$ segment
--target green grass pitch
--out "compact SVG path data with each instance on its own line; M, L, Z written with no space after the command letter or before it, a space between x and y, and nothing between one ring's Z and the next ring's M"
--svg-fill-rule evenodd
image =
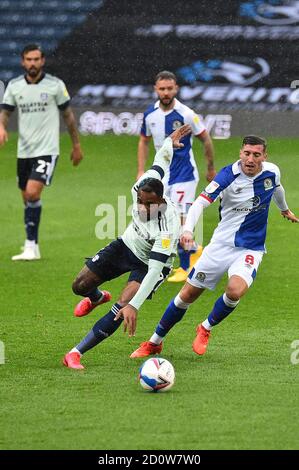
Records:
M68 135L62 136L62 149L52 186L44 191L40 243L42 260L35 263L14 263L9 259L19 251L24 239L23 209L15 181L15 158L16 136L11 133L10 140L0 153L0 194L1 208L0 255L1 301L0 339L5 345L5 364L0 365L1 404L0 409L0 449L148 449L298 449L299 408L298 403L299 365L291 364L291 343L299 338L298 295L298 226L283 219L275 205L271 207L267 243L268 252L259 270L256 281L235 312L218 327L214 329L207 354L200 359L191 350L196 325L206 317L225 284L224 278L215 292L207 292L190 308L183 321L174 328L167 338L162 355L173 363L176 371L176 383L172 390L164 394L152 394L143 391L137 381L138 369L143 360L131 360L128 355L151 334L168 302L179 291L179 285L163 285L152 301L147 301L139 313L136 337L129 339L120 328L115 335L84 356L85 371L73 371L61 366L62 356L81 339L99 317L108 311L106 305L97 309L90 316L79 319L73 316L73 308L79 299L71 291L72 280L83 265L85 256L91 256L108 241L95 238L95 227L100 218L95 215L96 206L105 202L116 206L118 194L130 196L130 188L135 179L137 138L125 136L82 137L85 159L78 168L73 168L69 161L70 144ZM280 166L290 208L298 215L299 139L270 139L269 151L271 160ZM217 169L237 159L240 139L215 141ZM218 219L216 203L205 212L204 240L207 244ZM127 279L123 277L105 285L112 292L114 302ZM199 143L195 142L200 170L203 176L205 167ZM205 187L204 176L199 188Z

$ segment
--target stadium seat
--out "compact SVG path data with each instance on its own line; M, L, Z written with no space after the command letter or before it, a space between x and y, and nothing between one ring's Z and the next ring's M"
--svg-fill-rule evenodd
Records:
M41 45L47 54L52 51L57 47L60 40L71 33L72 29L84 22L88 13L95 9L99 9L103 4L102 0L67 0L62 2L57 0L25 0L21 2L18 0L3 0L0 4L1 25L0 28L0 51L1 55L0 66L0 76L2 80L6 81L19 74L22 73L19 54L26 43L35 42ZM11 57L11 53L16 54ZM36 13L31 14L32 10Z

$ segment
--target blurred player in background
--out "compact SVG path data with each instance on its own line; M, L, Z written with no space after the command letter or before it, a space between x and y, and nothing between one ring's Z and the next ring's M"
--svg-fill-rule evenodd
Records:
M74 166L78 165L83 157L80 145L78 132L74 116L70 106L70 98L64 83L56 77L44 73L43 68L45 61L44 53L37 44L29 44L22 51L22 65L25 70L25 74L10 81L4 94L0 119L0 146L8 140L7 127L10 115L16 107L18 111L18 124L19 134L18 138L17 169L18 185L21 191L24 203L24 218L26 234L26 238L22 254L11 257L13 261L31 261L41 259L38 241L38 232L42 209L41 194L45 185L50 185L59 154L59 126L60 122L59 111L61 111L73 144L71 159Z
M108 291L99 291L98 286L125 273L130 272L129 279L118 300L106 315L96 322L92 329L80 343L64 356L63 362L68 368L79 369L84 368L80 361L82 355L113 334L124 319L124 329L128 331L130 336L136 328L138 311L145 300L152 295L168 275L172 266L172 261L176 254L176 248L180 233L180 218L175 205L164 194L164 188L161 181L173 157L173 148L181 148L188 143L191 130L190 125L184 125L175 130L166 140L156 155L152 166L137 182L132 188L133 207L132 212L132 221L121 237L111 243L86 262L86 266L81 270L73 284L74 293L85 297L75 308L74 316L81 317L86 315L99 305L107 302L112 298Z
M226 271L229 278L224 294L219 297L206 320L197 327L197 335L193 343L193 351L202 356L206 351L210 335L211 329L232 313L248 290L256 276L257 271L265 252L265 242L269 208L272 196L283 217L298 224L299 219L290 211L286 202L284 190L280 182L280 170L275 164L267 162L266 140L256 136L246 136L243 141L239 160L222 169L196 200L188 213L181 240L182 245L189 245L193 240L193 230L203 210L220 196L220 213L221 219L212 237L211 241L191 271L184 286L176 297L171 301L150 340L141 344L139 348L130 357L142 357L161 352L163 339L168 332L184 315L191 304L207 289L213 290Z
M199 176L192 148L192 135L198 138L202 142L207 163L207 172L206 177L209 182L214 178L215 173L213 157L214 153L212 141L208 132L203 124L193 110L181 103L176 98L178 88L176 76L172 72L162 71L156 76L154 89L160 99L145 111L138 147L138 168L137 179L145 172L145 165L149 152L149 144L152 136L156 151L160 148L165 138L181 125L186 124L191 125L192 132L186 145L181 149L177 149L174 153L173 159L169 169L163 180L166 195L178 206L181 214L181 222L183 226L188 210L195 198L196 188L199 180ZM180 260L180 266L167 281L174 282L186 281L190 265L192 266L201 254L202 248L195 245L188 250L184 250L180 243L178 243L178 252Z

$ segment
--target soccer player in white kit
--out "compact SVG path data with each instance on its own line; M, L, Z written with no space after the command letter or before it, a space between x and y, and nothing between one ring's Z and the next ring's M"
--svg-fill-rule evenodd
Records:
M96 307L111 300L110 292L98 290L98 286L125 273L130 272L128 281L117 302L113 304L108 313L99 319L84 339L68 353L64 357L63 362L65 366L75 369L84 369L80 361L82 355L113 334L124 320L124 328L132 335L136 328L138 311L146 299L150 298L169 273L176 253L176 247L180 234L180 218L175 206L163 193L164 189L161 181L172 159L174 149L184 144L178 142L191 132L190 126L184 125L176 130L165 141L163 145L156 155L152 166L137 182L132 188L133 205L131 222L121 237L113 241L86 262L86 266L80 271L73 284L74 293L85 297L76 307L74 312L75 316L80 317L87 315Z
M150 340L141 344L139 348L130 357L142 357L161 352L163 338L174 325L181 320L190 305L207 289L213 290L226 271L229 278L224 294L217 299L212 310L205 321L197 327L197 335L193 343L193 351L202 356L206 351L211 330L234 310L253 282L265 251L265 242L269 208L272 197L284 218L297 223L299 220L289 209L285 199L285 193L280 181L280 171L276 164L266 162L266 140L256 136L246 136L243 141L239 160L221 170L214 179L199 196L189 211L181 240L182 245L192 244L194 227L203 210L219 197L220 201L220 221L209 244L189 274L187 281L177 296L170 302Z
M214 151L211 138L205 126L195 112L177 99L178 88L176 76L172 72L164 71L158 73L155 79L155 91L159 99L145 111L138 147L138 168L137 179L144 173L146 160L149 153L149 143L152 137L156 152L162 146L164 139L178 127L184 124L190 124L193 133L184 138L184 147L175 150L171 164L163 179L165 193L177 206L181 214L181 221L183 225L190 206L194 202L199 175L192 148L194 136L202 142L207 165L206 179L211 182L216 173L213 160ZM167 281L174 282L180 282L186 280L190 266L197 260L203 250L201 246L196 254L196 246L186 250L178 242L178 253L180 260L180 266Z
M18 112L18 124L19 132L18 136L17 171L18 186L21 191L24 204L24 217L26 236L23 252L12 257L12 261L33 261L41 258L38 241L38 233L42 209L41 196L44 186L50 186L59 154L59 126L60 122L59 111L61 112L71 138L73 146L71 154L71 159L74 166L78 165L83 158L75 118L70 106L70 98L65 85L63 81L51 75L44 73L43 68L45 61L44 53L37 44L28 44L22 51L22 64L26 73L10 81L6 89L1 107L0 122L0 146L9 139L6 130L11 113L17 108Z

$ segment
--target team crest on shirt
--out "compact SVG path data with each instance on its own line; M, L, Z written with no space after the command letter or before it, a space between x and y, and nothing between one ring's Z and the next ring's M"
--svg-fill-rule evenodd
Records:
M46 101L48 100L48 94L43 92L43 93L40 94L40 99L45 102Z
M196 277L195 277L198 281L203 282L206 278L206 274L202 272L198 272L196 275Z
M264 187L266 191L273 188L273 183L271 178L266 178L264 181Z
M177 120L175 120L174 122L173 120L172 129L175 130L182 126L183 124L181 121Z
M164 249L168 249L170 247L171 241L169 238L162 238L162 248Z

